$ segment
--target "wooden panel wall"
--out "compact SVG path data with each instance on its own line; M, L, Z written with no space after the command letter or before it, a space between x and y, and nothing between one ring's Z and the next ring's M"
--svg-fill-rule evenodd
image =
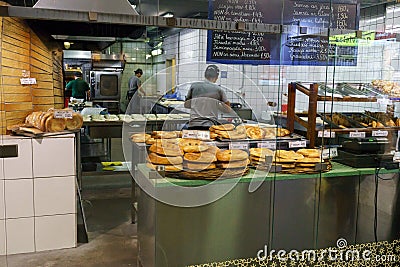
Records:
M15 124L22 123L27 115L33 111L45 111L52 107L63 108L62 100L63 96L62 83L62 73L61 52L52 52L45 45L23 20L11 18L0 18L0 93L0 132L4 135L6 127ZM23 71L30 71L30 77L37 79L37 85L28 86L19 84Z

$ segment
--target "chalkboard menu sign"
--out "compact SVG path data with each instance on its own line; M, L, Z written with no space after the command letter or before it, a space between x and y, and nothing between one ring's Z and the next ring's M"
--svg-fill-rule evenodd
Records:
M358 29L359 5L357 0L334 0L331 4L330 0L303 0L299 1L291 0L209 0L209 19L237 22L238 21L253 23L295 25L306 29L305 32L297 33L267 34L260 33L242 32L208 31L208 39L207 60L227 64L233 64L308 65L315 65L338 64L333 55L338 52L337 47L330 46L328 37L307 35L307 29L312 27L321 28ZM357 62L353 60L352 63L347 62L343 65L353 65ZM357 48L353 47L351 53L357 53Z

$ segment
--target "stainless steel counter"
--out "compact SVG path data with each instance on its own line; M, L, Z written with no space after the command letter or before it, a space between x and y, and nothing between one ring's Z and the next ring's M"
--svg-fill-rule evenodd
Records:
M138 225L139 259L142 266L184 266L198 263L218 262L230 259L253 258L257 256L257 252L266 245L271 249L299 250L335 247L338 238L345 238L349 244L370 242L374 241L373 235L374 207L373 197L375 188L373 169L356 169L335 163L333 171L322 175L289 175L273 174L265 175L263 186L253 193L248 192L249 180L245 177L225 196L217 201L204 206L193 208L174 207L155 200L139 188L138 200ZM378 202L378 239L391 241L399 237L398 225L400 212L399 201L399 180L398 171L385 171L380 172ZM210 182L170 179L175 186L198 186ZM167 194L172 186L159 181L152 181L158 194ZM137 173L143 179L149 178L145 167L140 166ZM219 188L224 184L216 183L210 187L210 194Z

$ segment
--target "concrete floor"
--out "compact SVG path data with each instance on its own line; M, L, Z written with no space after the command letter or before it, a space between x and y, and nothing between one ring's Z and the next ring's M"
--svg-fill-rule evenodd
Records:
M137 237L136 232L136 225L131 224L130 207L130 188L113 188L109 189L99 186L93 189L84 190L83 195L88 229L89 243L85 244L79 244L77 248L52 251L29 254L15 255L4 257L0 257L0 266L15 267L50 267L54 266L83 267L111 267L136 266Z

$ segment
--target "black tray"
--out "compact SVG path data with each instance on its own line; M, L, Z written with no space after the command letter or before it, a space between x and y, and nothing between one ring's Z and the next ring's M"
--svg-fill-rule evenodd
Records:
M393 155L387 154L356 154L340 150L338 150L338 157L334 159L333 160L342 164L343 164L356 168L371 168L382 167L386 165L386 163L393 162Z

